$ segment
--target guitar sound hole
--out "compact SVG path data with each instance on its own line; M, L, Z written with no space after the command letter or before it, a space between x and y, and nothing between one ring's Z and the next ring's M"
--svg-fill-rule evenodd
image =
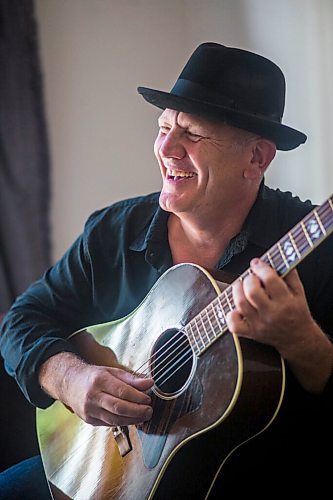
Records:
M187 337L183 332L176 329L168 329L159 338L155 344L152 352L151 363L151 370L152 376L155 382L155 387L159 393L166 397L178 394L187 387L191 379L191 376L194 369L194 359L193 352Z

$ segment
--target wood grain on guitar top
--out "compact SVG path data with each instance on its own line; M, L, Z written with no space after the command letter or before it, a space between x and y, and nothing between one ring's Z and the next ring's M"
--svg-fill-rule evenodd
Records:
M198 357L190 347L183 328L219 294L213 279L199 267L189 264L182 264L172 268L163 275L140 306L130 315L122 320L90 327L73 335L71 339L90 363L110 365L116 360L130 370L148 372L154 375L155 384L152 394L154 413L151 421L140 426L129 426L129 437L133 449L122 458L110 427L91 427L65 408L60 402L55 402L49 409L37 411L37 424L41 453L48 481L55 498L141 500L148 498L205 498L221 465L235 448L267 427L274 418L282 401L284 386L284 363L274 349L245 339L238 339L227 330ZM170 352L184 361L178 370L170 371ZM159 358L159 369L155 363Z

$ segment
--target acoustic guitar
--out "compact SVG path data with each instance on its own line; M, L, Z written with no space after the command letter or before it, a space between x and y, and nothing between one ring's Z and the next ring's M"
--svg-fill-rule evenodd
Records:
M121 320L89 327L73 334L70 338L88 362L103 365L114 365L115 359L129 370L154 378L154 385L150 391L153 409L152 419L144 424L127 426L97 427L87 424L58 401L45 410L37 409L37 430L43 464L52 495L56 499L119 499L128 500L190 498L201 499L209 497L218 475L223 473L223 464L236 449L268 428L278 413L283 399L285 384L285 362L273 348L235 335L227 330L226 314L234 308L231 285L221 292L213 278L203 269L196 265L180 264L169 269L156 283L142 303L134 312ZM311 212L260 258L283 277L333 231L333 196ZM250 273L249 268L241 277Z

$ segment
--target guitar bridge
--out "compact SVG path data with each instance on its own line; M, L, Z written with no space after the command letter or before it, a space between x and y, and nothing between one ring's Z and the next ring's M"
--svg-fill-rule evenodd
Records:
M113 435L118 447L121 456L123 457L127 454L132 450L132 447L129 435L129 431L127 426L112 426L111 429Z

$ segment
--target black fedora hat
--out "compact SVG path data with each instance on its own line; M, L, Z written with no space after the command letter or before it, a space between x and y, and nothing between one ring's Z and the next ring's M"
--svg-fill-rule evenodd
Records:
M282 119L285 102L285 81L283 73L278 66L271 61L257 54L244 50L225 46L217 43L208 42L200 45L191 56L170 93L144 87L138 87L138 92L150 103L162 109L168 108L217 120L260 135L273 141L280 150L290 150L295 148L306 141L306 135L299 131L282 124Z

